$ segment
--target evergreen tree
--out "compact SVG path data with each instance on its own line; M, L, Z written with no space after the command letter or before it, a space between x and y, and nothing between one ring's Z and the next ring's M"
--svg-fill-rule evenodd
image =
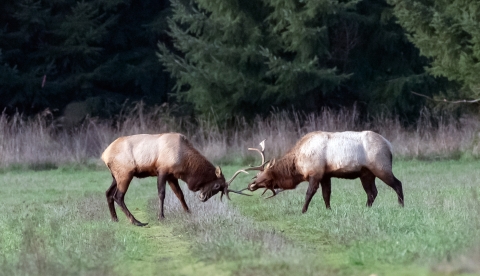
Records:
M94 0L77 1L37 0L8 0L0 2L0 47L2 57L0 70L7 71L8 75L0 75L0 108L12 111L17 109L28 114L37 112L47 107L62 109L70 102L100 97L110 103L122 103L128 98L135 100L143 99L149 102L160 103L167 100L167 94L170 87L168 77L156 59L155 52L158 40L164 40L166 36L160 32L167 27L168 1Z
M457 81L463 85L463 92L472 97L480 97L480 78L476 75L480 68L480 1L450 0L388 0L394 7L394 13L400 23L409 34L408 38L417 46L421 54L431 60L431 65L427 68L428 72L434 76L444 76L450 80Z
M406 119L417 117L425 102L411 95L410 91L420 91L431 96L447 83L443 80L434 78L424 72L424 68L428 63L427 59L419 56L418 50L407 39L402 28L396 23L392 13L392 7L383 0L343 1L281 1L267 0L254 2L233 0L225 2L199 1L192 2L176 0L174 4L174 12L170 25L170 33L174 41L174 48L160 44L160 59L176 81L176 95L194 105L196 110L204 114L213 110L222 116L242 114L247 116L270 111L271 106L282 108L295 107L308 112L317 110L323 106L338 107L356 104L364 111L373 114L380 112L394 112Z
M425 94L431 96L447 85L445 79L436 79L425 72L424 67L428 65L428 59L420 56L417 48L407 38L402 27L397 24L393 15L392 7L383 0L364 0L359 2L355 11L344 17L332 28L331 37L333 53L332 63L343 70L342 72L352 74L351 78L342 85L337 95L352 99L358 102L358 107L372 115L379 113L393 113L400 116L404 121L415 120L418 116L419 111L426 104L424 99L411 94L410 91L421 91Z
M337 72L335 68L327 64L329 52L328 26L340 15L348 11L356 3L352 1L300 1L288 0L240 1L242 0L216 1L199 0L194 2L172 0L173 14L169 26L175 49L171 51L165 44L159 44L159 58L167 69L176 80L176 95L181 99L191 103L200 114L207 114L212 111L222 120L241 114L247 116L271 111L271 106L288 107L297 104L308 104L319 94L332 92L348 76Z

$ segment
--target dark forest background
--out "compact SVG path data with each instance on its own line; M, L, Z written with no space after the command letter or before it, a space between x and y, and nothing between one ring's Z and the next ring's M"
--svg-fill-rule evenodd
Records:
M111 117L130 103L142 101L148 106L164 106L173 110L172 114L184 117L212 116L224 122L236 117L251 118L277 110L318 111L325 107L336 109L355 106L363 114L387 113L396 115L406 122L414 120L425 105L435 106L435 101L410 93L414 91L434 99L471 99L478 96L480 82L476 76L480 65L480 4L466 1L394 0L316 0L265 0L261 1L239 0L171 0L143 1L121 0L3 0L0 4L0 109L7 114L21 113L27 116L47 111L56 117L64 116L73 123L86 116ZM474 111L479 107L470 105L462 110Z

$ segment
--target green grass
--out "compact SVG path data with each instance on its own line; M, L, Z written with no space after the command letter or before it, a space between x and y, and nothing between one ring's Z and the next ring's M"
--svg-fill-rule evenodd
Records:
M394 191L377 179L379 194L372 208L365 207L366 197L359 180L332 180L332 210L326 210L320 193L315 195L306 214L301 214L307 184L303 183L296 190L283 192L274 198L265 200L259 196L261 191L250 197L231 195L232 201L219 202L218 196L203 204L182 186L192 213L186 214L171 191L167 189L165 221L156 221L158 203L155 179L134 180L126 196L126 204L139 220L149 222L149 226L143 228L131 226L117 207L120 223L111 223L104 193L112 181L107 169L96 170L91 168L64 168L40 171L13 169L0 172L0 253L0 271L6 275L261 275L456 275L464 274L480 275L480 268L477 264L480 257L480 184L480 161L400 161L394 163L394 173L404 184L405 208L399 207ZM234 188L244 187L251 177L241 175L234 183ZM223 170L227 178L239 167L224 165Z
M110 219L104 193L112 178L106 170L79 170L66 168L46 171L26 171L16 170L0 173L0 196L3 210L0 214L0 262L1 275L157 275L159 270L164 275L176 275L180 272L188 274L193 271L217 274L215 268L201 263L190 252L191 242L174 234L171 226L166 225L141 228L131 226L119 209L120 223L112 223ZM128 206L138 218L146 219L146 206L148 199L156 194L156 187L145 182L134 181L127 197Z
M377 179L378 196L372 208L365 208L366 196L359 181L332 179L332 210L325 209L321 191L315 195L306 214L301 214L307 183L302 183L296 190L283 192L274 198L266 200L257 197L240 199L234 202L243 215L254 218L270 228L281 232L299 246L303 246L312 253L323 257L327 266L344 275L360 274L395 275L425 275L434 271L438 273L456 270L466 272L473 270L468 267L460 267L455 258L463 253L465 249L478 247L480 234L480 210L479 197L480 161L445 161L437 162L403 161L394 163L394 173L403 183L405 198L405 208L399 207L394 191Z

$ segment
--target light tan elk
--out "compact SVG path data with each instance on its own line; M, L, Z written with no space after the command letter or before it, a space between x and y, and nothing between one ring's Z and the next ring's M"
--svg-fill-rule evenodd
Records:
M260 188L265 188L264 194L267 190L273 191L272 197L284 190L295 189L298 184L307 180L309 184L302 212L306 212L310 202L320 185L326 208L330 209L331 177L350 179L360 178L364 189L367 195L367 206L371 207L377 195L377 189L375 183L375 177L379 178L389 186L394 189L398 196L398 202L402 207L404 203L402 184L392 173L392 152L391 145L385 138L378 134L370 131L356 132L323 132L319 131L307 134L298 141L295 146L277 161L265 162L264 149L264 141L260 142L261 150L254 148L248 149L257 151L261 154L262 162L261 166L247 168L246 170L260 170L246 189L254 191Z
M215 167L202 155L195 149L185 136L177 133L166 133L153 135L143 134L121 137L117 139L106 148L101 157L113 176L113 182L106 192L106 196L112 220L118 221L114 205L114 201L119 205L132 224L139 226L147 225L139 221L131 214L124 202L124 198L133 177L142 178L152 176L157 176L157 184L160 207L159 219L164 218L164 203L166 183L167 181L181 203L185 211L190 212L177 179L183 180L191 191L200 191L199 198L203 203L217 193L221 191L221 199L225 193L229 200L228 192L243 194L241 192L230 190L229 185L240 172L248 173L239 169L230 180L226 181L220 167Z

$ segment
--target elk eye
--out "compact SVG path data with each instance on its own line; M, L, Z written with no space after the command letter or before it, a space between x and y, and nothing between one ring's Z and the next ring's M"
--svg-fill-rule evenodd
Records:
M213 188L215 189L213 190L219 189L220 188L220 184L218 183L216 183Z

